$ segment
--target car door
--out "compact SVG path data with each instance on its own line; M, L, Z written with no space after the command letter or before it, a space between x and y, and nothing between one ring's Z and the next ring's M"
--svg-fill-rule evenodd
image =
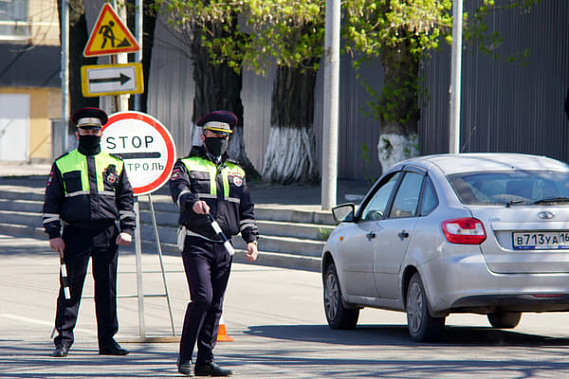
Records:
M347 296L377 297L377 293L374 278L374 248L375 236L380 229L380 224L386 210L390 196L397 183L400 176L400 171L383 179L363 202L355 223L347 225L345 230L342 230L342 254L338 254L339 268L343 271L345 289Z
M399 299L399 275L403 261L417 221L422 184L425 176L423 172L413 171L406 171L391 202L388 213L378 229L374 241L374 272L375 282L379 296L383 298L392 299Z

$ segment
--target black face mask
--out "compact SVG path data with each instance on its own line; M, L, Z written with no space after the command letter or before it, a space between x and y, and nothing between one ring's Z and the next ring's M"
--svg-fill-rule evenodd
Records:
M91 135L79 135L79 145L84 148L88 150L91 150L96 148L100 146L101 136Z
M208 137L210 138L205 138L204 143L209 153L216 157L223 155L226 151L228 147L228 139L224 138L214 138Z

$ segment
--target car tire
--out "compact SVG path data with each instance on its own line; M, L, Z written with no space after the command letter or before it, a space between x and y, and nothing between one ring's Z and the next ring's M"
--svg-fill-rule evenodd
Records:
M492 327L502 329L512 329L516 327L519 323L521 318L521 312L512 312L499 311L493 312L488 314L487 317Z
M426 294L420 275L416 272L412 277L408 285L406 297L406 308L408 327L409 332L412 338L418 342L424 342L435 341L440 338L445 322L445 317L432 317L429 312L428 300Z
M357 324L359 316L359 309L355 308L355 309L346 308L342 300L342 294L336 268L334 264L329 264L326 269L324 279L324 308L327 321L330 327L334 329L353 329Z

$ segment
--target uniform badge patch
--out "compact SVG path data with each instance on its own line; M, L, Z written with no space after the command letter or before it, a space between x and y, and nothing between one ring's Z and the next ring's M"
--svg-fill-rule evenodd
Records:
M178 168L174 168L172 172L171 179L171 180L175 180L179 177L181 173L180 174L180 169Z
M233 176L233 182L237 187L241 187L243 183L243 179L241 177L237 176Z
M119 178L117 174L116 173L116 166L111 164L105 171L104 178L105 176L105 181L114 187L118 182Z

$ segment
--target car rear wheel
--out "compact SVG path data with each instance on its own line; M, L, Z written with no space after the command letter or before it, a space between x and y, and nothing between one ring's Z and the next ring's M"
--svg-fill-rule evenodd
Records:
M409 282L406 299L406 309L409 333L414 340L418 342L423 342L434 341L439 339L445 324L445 317L432 317L429 312L428 305L428 300L419 274L415 273Z
M521 318L521 312L514 312L496 311L498 312L488 313L487 317L490 323L494 328L507 329L512 329L516 327L519 323Z
M336 269L334 264L330 264L325 271L324 286L324 304L327 321L330 327L334 329L352 329L356 326L359 316L359 309L353 309L345 308L342 299L342 295L337 273Z

